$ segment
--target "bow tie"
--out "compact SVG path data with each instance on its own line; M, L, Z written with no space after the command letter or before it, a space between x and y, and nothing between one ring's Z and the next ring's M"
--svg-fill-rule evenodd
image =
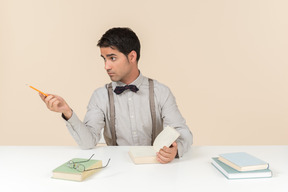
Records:
M116 86L115 90L114 91L117 95L120 94L126 90L129 89L134 92L136 93L139 89L134 85L127 85L123 86Z

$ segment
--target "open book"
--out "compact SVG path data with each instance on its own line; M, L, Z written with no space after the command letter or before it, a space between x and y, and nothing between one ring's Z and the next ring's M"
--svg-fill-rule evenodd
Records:
M180 136L179 132L178 132L173 128L174 127L166 126L163 130L156 138L153 144L153 146L134 146L130 148L129 154L131 158L135 164L144 164L155 163L159 163L156 158L156 153L160 151L159 150L165 146L168 147Z

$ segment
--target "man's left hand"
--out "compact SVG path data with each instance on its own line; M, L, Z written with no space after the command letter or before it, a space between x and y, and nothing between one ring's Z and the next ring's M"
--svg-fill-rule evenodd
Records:
M168 147L165 146L161 149L160 150L157 154L157 160L161 163L163 164L168 163L175 159L175 156L176 158L178 148L177 147L177 143L175 142L173 142L172 146L168 148Z

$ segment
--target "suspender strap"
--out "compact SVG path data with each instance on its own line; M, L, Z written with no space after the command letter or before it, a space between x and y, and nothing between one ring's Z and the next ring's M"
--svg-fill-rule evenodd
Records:
M152 120L152 136L151 145L153 145L153 143L156 137L156 113L155 108L154 91L154 85L153 80L149 78L148 80L149 82L149 97L150 109Z
M112 84L111 82L108 86L109 105L110 109L110 128L112 139L112 145L115 146L117 145L116 140L115 122L115 113L114 98L113 93Z
M112 83L109 83L108 86L109 107L110 109L110 120L109 124L112 138L112 145L117 145L116 140L115 121L115 114L114 97L113 92ZM153 145L153 143L157 135L156 134L156 113L155 109L154 90L154 84L153 80L149 78L148 80L149 82L149 95L150 111L152 119L152 136L151 145ZM107 144L109 144L108 142Z

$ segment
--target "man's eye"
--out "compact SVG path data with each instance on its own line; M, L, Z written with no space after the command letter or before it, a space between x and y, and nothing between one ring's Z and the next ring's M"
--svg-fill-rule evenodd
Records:
M111 60L114 61L116 60L116 57L111 57Z

